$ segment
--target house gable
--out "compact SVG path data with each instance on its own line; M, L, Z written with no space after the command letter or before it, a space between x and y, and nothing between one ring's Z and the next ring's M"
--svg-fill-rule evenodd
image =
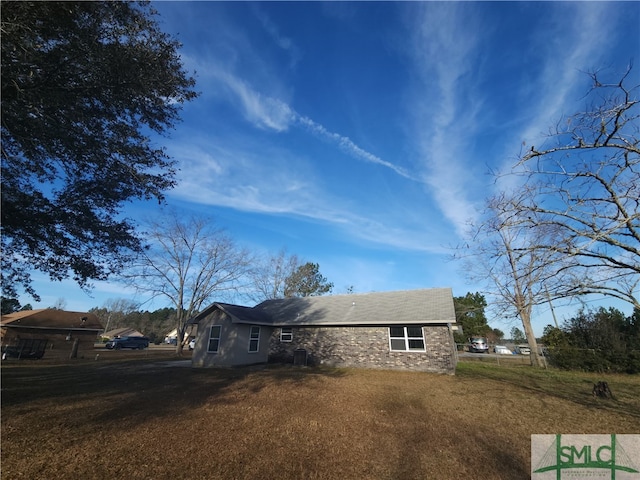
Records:
M103 337L113 338L120 337L143 337L144 334L137 330L133 328L127 327L120 327L122 328L117 328L109 331L102 334Z
M192 359L193 366L198 367L212 366L221 367L228 367L263 363L267 362L269 353L269 341L273 328L268 326L259 326L244 322L240 323L234 322L234 317L224 309L219 306L212 309L207 309L207 315L201 316L198 320L198 333ZM212 335L212 327L216 329Z

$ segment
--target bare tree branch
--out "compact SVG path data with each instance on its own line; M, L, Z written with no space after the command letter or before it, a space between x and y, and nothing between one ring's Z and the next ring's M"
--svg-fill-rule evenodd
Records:
M630 66L616 83L601 82L601 72L590 73L594 85L586 98L593 99L587 110L570 116L550 131L547 143L552 147L536 149L532 147L522 155L512 174L523 176L526 195L521 195L517 205L512 205L521 215L536 218L536 224L531 228L552 228L555 236L545 237L547 243L529 246L539 251L544 249L565 255L570 263L564 262L562 269L571 271L572 284L562 286L551 294L556 298L599 293L629 302L636 308L640 308L640 295L638 291L640 270L640 117L637 85L626 87L632 71Z
M257 303L270 299L285 298L285 288L286 282L300 266L300 261L296 255L288 255L286 249L282 249L277 255L269 256L260 261L257 261L250 274L251 280L252 291L246 294L249 298Z
M175 307L178 338L176 354L181 354L187 320L197 313L217 296L221 298L237 291L252 265L252 259L247 250L239 248L231 237L217 227L209 219L195 217L185 220L174 214L166 218L149 224L149 230L147 234L149 245L137 258L126 274L126 280L139 291L157 297L163 297Z

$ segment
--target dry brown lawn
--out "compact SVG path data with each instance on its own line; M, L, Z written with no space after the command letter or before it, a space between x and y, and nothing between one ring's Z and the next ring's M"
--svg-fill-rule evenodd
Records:
M570 373L519 366L501 366L477 363L460 363L456 376L369 370L297 368L286 366L226 370L190 368L156 358L115 353L109 357L66 365L29 361L2 364L1 479L297 479L524 479L530 476L530 435L534 433L640 433L640 377ZM593 381L607 379L617 399L595 399L590 395Z

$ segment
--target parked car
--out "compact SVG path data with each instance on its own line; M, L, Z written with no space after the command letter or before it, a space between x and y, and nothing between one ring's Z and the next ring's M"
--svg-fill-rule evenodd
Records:
M108 349L116 349L116 350L124 348L139 349L141 350L147 348L149 345L149 339L146 337L129 336L131 337L118 337L110 340L104 345Z
M494 353L498 354L511 355L514 353L508 348L504 345L496 345L494 348Z
M468 339L467 350L472 353L489 353L489 350L487 338L483 337L471 337Z
M530 355L531 353L530 347L527 345L517 345L516 348L516 352L522 355Z
M188 349L191 351L192 350L194 350L195 346L195 338L193 339L191 339L188 345Z

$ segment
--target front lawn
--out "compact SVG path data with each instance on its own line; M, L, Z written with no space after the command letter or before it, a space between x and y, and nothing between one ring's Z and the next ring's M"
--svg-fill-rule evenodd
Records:
M2 478L127 479L456 479L460 478L513 479L529 478L531 433L640 433L640 376L582 374L478 363L460 363L456 376L372 370L297 368L287 366L230 370L196 369L142 358L116 362L98 361L66 365L46 365L31 361L2 366ZM616 398L611 400L591 397L592 382L607 379Z

